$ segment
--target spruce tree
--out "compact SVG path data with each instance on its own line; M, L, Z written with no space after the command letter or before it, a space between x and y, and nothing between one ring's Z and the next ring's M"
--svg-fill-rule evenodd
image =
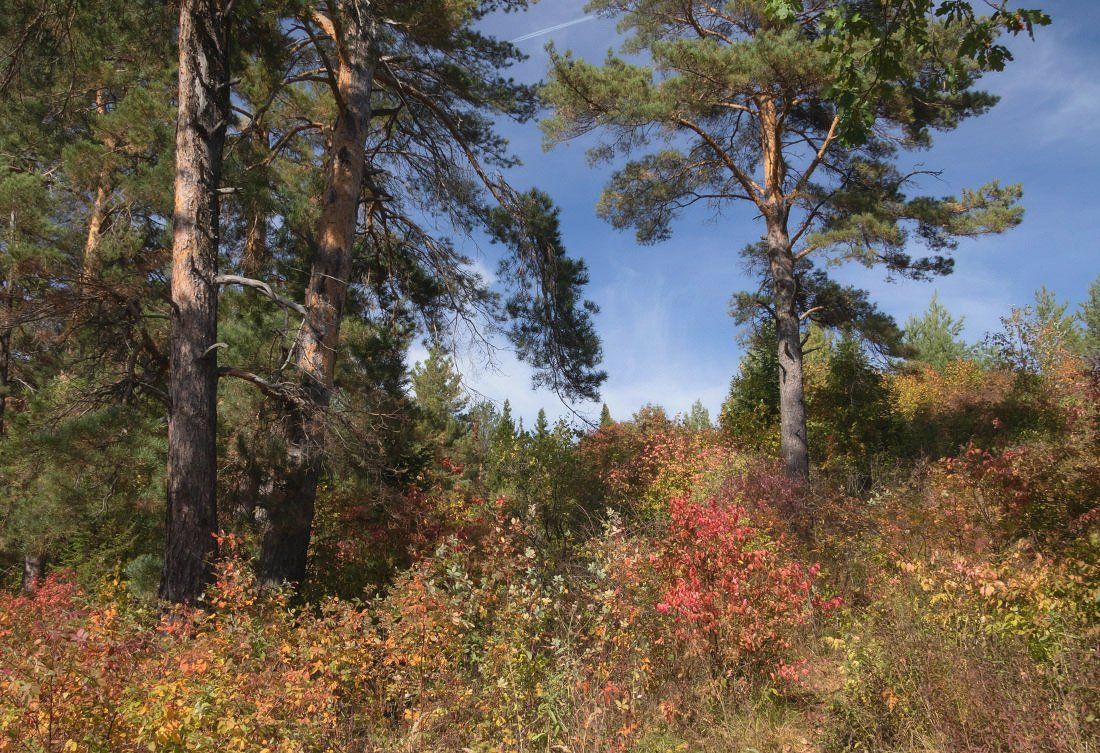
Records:
M415 365L411 373L411 385L415 394L417 408L420 416L417 433L421 441L432 448L448 448L466 431L462 415L468 403L463 390L461 377L455 370L452 361L437 347L430 350L426 360Z
M901 151L929 147L933 132L947 130L993 106L997 98L973 89L980 75L993 64L965 44L965 28L929 20L923 12L897 19L884 17L876 5L861 4L861 33L831 22L849 8L840 1L805 4L747 0L704 2L673 0L593 0L590 10L616 19L629 35L623 51L645 57L641 63L611 54L600 66L551 50L550 79L543 91L555 114L543 124L549 145L597 132L606 138L591 154L595 160L635 155L614 173L599 203L598 213L618 228L635 227L640 243L654 243L669 238L673 221L689 206L701 204L719 212L730 203L745 202L761 216L763 239L748 252L760 270L762 295L753 296L776 327L779 368L781 447L787 476L807 479L809 470L803 379L803 328L831 308L806 295L808 282L824 283L812 260L882 265L890 274L920 278L952 271L951 252L960 238L1002 231L1020 222L1019 187L992 183L954 197L910 196L920 172L906 172L898 165ZM851 130L844 118L852 103L840 97L846 80L835 65L837 49L848 49L851 58L865 52L881 36L896 53L860 95L870 128ZM926 257L911 256L910 243L923 243L931 251Z
M599 425L601 429L607 429L615 424L608 406L605 402L602 406Z

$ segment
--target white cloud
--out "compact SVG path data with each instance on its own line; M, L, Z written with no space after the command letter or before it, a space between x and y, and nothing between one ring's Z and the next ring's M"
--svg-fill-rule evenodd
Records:
M1084 139L1094 137L1100 130L1100 80L1095 73L1100 60L1093 47L1076 38L1073 28L1056 25L1039 31L1034 42L1021 38L1014 46L1015 59L1005 73L989 78L991 89L1002 97L1000 108L1008 111L1015 117L1018 129L1012 137L1018 139L1025 137L1045 146L1067 138L1079 143Z

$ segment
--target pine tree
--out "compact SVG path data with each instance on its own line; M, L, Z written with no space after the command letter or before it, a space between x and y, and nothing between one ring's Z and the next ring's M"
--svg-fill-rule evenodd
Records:
M854 140L843 119L845 109L835 95L841 82L833 55L837 47L866 45L867 34L853 37L829 21L845 9L840 2L797 4L775 14L776 4L765 0L714 3L673 0L595 0L589 8L619 19L620 28L632 32L623 49L630 54L646 52L649 63L637 64L611 54L601 67L552 50L550 79L543 93L556 112L544 125L550 144L601 131L608 139L592 152L593 159L611 159L661 143L616 171L599 204L599 213L618 228L635 227L640 242L653 243L669 238L673 221L685 208L701 202L717 212L730 202L748 202L763 218L764 240L748 248L760 273L764 294L746 297L775 322L779 365L781 445L787 475L805 480L809 470L803 378L803 327L812 321L836 322L836 311L806 294L815 286L830 298L840 289L811 264L811 258L884 266L890 273L918 278L952 271L950 252L959 238L1002 231L1020 222L1019 187L991 184L947 199L905 194L919 173L903 173L896 164L899 150L929 147L933 130L948 130L991 107L997 99L972 88L988 64L962 40L963 30L929 22L921 12L895 29L870 5L861 22L903 47L894 64L872 79L865 100L870 119L865 141ZM928 257L910 257L909 241L921 241L931 249Z
M163 3L77 0L68 4L6 3L0 18L0 212L5 220L0 236L0 445L0 496L6 500L0 542L25 548L25 585L31 588L48 561L79 568L109 547L120 531L103 527L107 518L125 528L126 513L143 519L136 497L126 499L100 484L99 461L77 447L101 442L105 427L126 432L136 475L147 473L145 449L158 451L157 422L147 420L161 411L164 386L162 265L163 218L170 215L170 143L168 80L173 66L157 45L171 34L172 22ZM57 506L52 481L72 477L76 468L85 483L66 490L65 506ZM67 445L51 444L50 435L67 437Z
M689 429L698 431L712 428L709 412L702 403L701 400L696 400L687 414L684 419L684 426Z
M345 1L299 5L287 26L303 31L310 43L291 35L285 44L298 50L278 91L307 91L299 101L299 121L275 140L278 153L294 146L300 160L311 165L323 149L324 186L315 186L322 199L320 214L278 218L307 250L300 304L280 294L270 296L304 319L291 338L286 365L270 376L239 368L223 373L250 381L283 406L283 437L287 459L267 503L269 515L260 561L262 579L271 582L303 580L318 483L323 475L333 417L345 319L349 309L364 317L393 311L437 337L455 313L462 322L498 319L497 300L448 238L439 237L436 228L445 223L468 233L479 227L509 247L503 286L511 293L503 312L514 324L510 332L519 354L535 366L536 377L565 395L591 396L601 380L598 342L588 317L595 309L577 296L586 279L583 266L564 257L553 207L539 194L519 195L490 172L515 163L504 142L493 131L492 118L501 114L523 121L535 113L535 92L504 77L501 71L520 57L518 49L478 33L476 23L491 10L522 8L526 2L385 2L364 4ZM264 290L263 281L235 278L230 282ZM320 143L315 132L317 125L330 137ZM318 89L317 69L329 91ZM254 122L263 123L262 113L252 113Z
M964 322L963 318L955 319L939 301L937 295L933 294L928 307L921 316L910 316L904 327L905 334L904 343L911 351L910 360L920 363L928 364L938 369L942 369L950 362L966 358L971 354L971 349L959 338L963 330Z
M1089 298L1082 304L1080 317L1084 324L1083 347L1085 355L1095 363L1100 361L1100 275L1089 286Z
M218 526L216 497L218 300L219 202L224 143L230 115L228 34L225 10L220 0L184 0L180 8L179 37L179 104L176 151L175 211L173 217L171 373L169 384L170 404L165 559L160 594L167 601L190 603L198 599L211 576Z

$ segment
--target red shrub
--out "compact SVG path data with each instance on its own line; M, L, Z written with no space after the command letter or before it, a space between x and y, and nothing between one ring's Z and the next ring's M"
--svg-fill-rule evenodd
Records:
M782 539L773 541L749 519L746 509L728 496L696 502L685 496L671 500L668 534L653 562L659 579L665 584L655 609L672 619L676 636L692 652L708 659L723 675L762 676L786 680L796 679L801 662L793 657L797 633L804 628L816 612L836 606L837 599L824 601L812 593L819 566L805 567L784 554Z

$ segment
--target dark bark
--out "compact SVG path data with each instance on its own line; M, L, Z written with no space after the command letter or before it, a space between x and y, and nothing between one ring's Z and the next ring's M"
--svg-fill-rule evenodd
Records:
M289 438L287 466L268 500L259 565L260 581L266 585L290 583L300 587L305 579L309 546L311 538L317 491L321 468L320 449L312 449L300 429L295 429ZM290 419L299 428L310 419L291 415Z
M12 329L5 328L0 331L0 437L6 433L6 411L9 392Z
M34 594L45 577L47 565L47 556L44 554L24 554L21 589L24 594L30 595Z
M780 448L786 476L797 481L806 481L809 476L809 465L803 371L803 357L799 314L796 301L797 283L794 273L794 260L787 228L787 211L783 208L767 218L770 273L774 284L774 305L778 342L780 430Z
M210 580L216 548L217 515L216 496L216 404L217 376L216 348L217 322L218 194L229 105L228 62L226 26L221 0L183 0L180 12L179 43L179 107L176 137L176 166L171 293L172 311L169 438L167 483L166 546L160 597L171 602L194 603Z
M260 562L260 581L270 584L288 582L300 585L305 576L318 484L322 470L327 414L333 388L340 327L352 263L352 257L364 171L365 143L370 124L372 84L377 63L376 32L368 9L353 9L350 2L338 3L339 23L332 26L342 34L337 79L339 113L331 130L326 167L326 181L309 284L304 297L307 316L297 345L295 363L301 374L306 407L291 409L286 421L287 467L268 505L268 522L263 541Z
M10 397L11 379L12 341L15 329L6 322L14 321L15 307L17 296L15 262L13 258L6 279L0 279L0 289L3 293L4 310L0 315L0 322L5 322L0 331L0 437L6 433L6 417L7 403ZM15 236L15 214L13 210L9 222L10 244L14 244Z

